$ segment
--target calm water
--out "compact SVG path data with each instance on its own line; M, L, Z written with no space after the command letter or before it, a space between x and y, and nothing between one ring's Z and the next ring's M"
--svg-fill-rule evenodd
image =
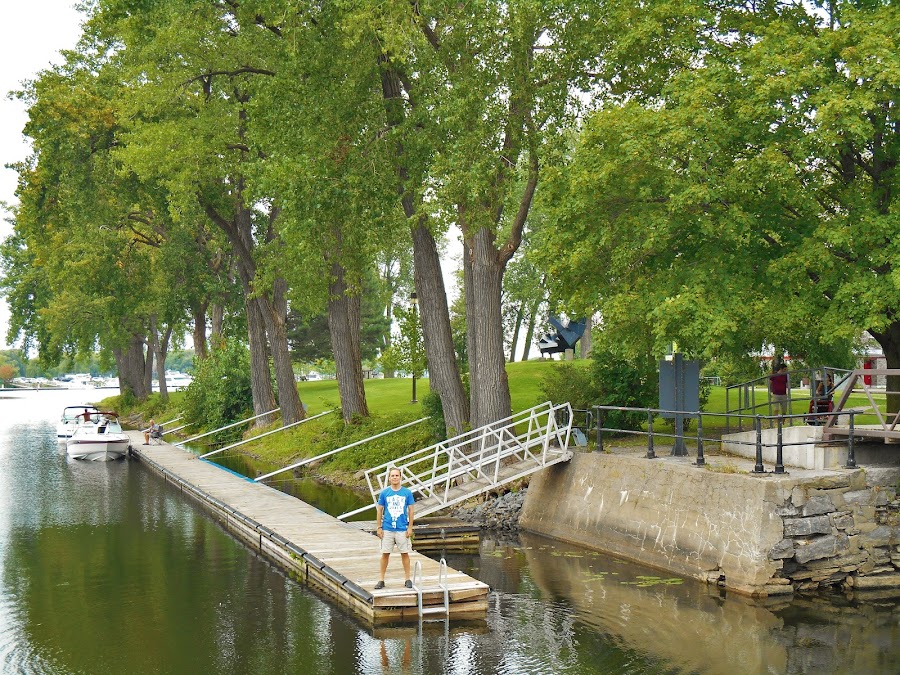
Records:
M494 590L486 622L368 627L290 579L230 537L204 513L135 462L81 463L68 460L55 438L55 420L64 405L82 403L91 392L0 393L0 673L233 673L238 674L301 673L891 673L900 672L900 605L895 598L830 596L767 604L723 595L704 585L679 579L556 542L525 535L516 543L485 541L478 555L448 555L448 563L487 582ZM327 496L321 498L343 506L347 496Z

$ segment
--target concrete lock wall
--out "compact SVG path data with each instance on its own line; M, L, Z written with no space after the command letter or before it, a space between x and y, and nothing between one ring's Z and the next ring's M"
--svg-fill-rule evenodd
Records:
M576 455L571 462L549 468L532 477L519 522L520 528L616 555L674 573L724 585L732 590L755 596L782 594L826 584L862 587L900 587L900 515L900 503L895 492L900 470L894 469L867 474L865 470L836 472L801 479L718 472L693 466L689 459L648 460L642 457L587 453Z

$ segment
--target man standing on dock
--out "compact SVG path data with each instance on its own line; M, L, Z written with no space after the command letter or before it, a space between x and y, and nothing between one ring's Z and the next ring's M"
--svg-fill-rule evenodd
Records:
M393 467L389 470L389 486L384 489L379 496L376 521L379 525L377 529L377 534L381 540L380 579L375 586L375 590L385 588L385 575L391 553L395 544L400 553L405 576L405 588L412 588L409 556L414 519L413 512L414 497L409 489L401 486L401 473L399 468Z

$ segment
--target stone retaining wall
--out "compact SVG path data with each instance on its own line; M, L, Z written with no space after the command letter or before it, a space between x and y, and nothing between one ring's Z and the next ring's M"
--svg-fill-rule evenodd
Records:
M859 587L900 587L900 505L896 487L900 469L866 469L812 472L803 477L726 473L693 466L689 458L646 459L641 457L587 452L533 476L519 520L520 528L617 555L665 570L719 584L739 592L757 596L780 594L838 584Z

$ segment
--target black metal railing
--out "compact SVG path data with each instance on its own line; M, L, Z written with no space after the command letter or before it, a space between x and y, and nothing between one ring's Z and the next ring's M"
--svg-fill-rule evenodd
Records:
M660 439L672 439L672 454L676 456L689 456L686 441L696 442L696 458L694 465L700 467L705 466L704 443L722 443L722 438L704 436L704 419L708 420L707 429L716 425L708 423L711 419L727 417L729 413L684 411L616 406L594 406L592 421L595 426L585 429L586 435L595 434L595 451L604 452L604 435L608 438L613 435L629 435L646 437L646 459L657 459L656 446ZM755 440L727 439L729 445L746 445L755 447L755 464L752 474L766 474L763 458L763 448L775 448L775 461L772 473L785 474L784 459L784 449L793 446L810 445L810 440L785 442L783 436L785 422L792 426L794 422L808 423L810 414L801 414L780 416L754 415L739 415L755 433ZM848 453L845 468L856 468L854 422L857 411L817 413L826 418L845 416L849 418L849 426L842 430L841 437L830 436L813 441L818 446L847 447ZM620 428L612 427L604 423L612 411L646 415L646 429ZM689 433L675 424L670 431L659 431L659 418L674 418L676 413L685 420L696 420L696 432ZM763 441L763 427L777 428L775 443ZM590 411L572 411L576 413Z
M785 373L787 377L787 409L792 410L793 402L810 402L810 412L827 407L827 402L831 401L836 390L843 385L854 372L849 370L827 367L789 370ZM737 423L736 431L744 431L743 423L757 414L775 416L775 402L769 390L769 382L771 375L765 375L750 381L726 387L726 433L730 433L733 420ZM791 427L798 418L806 415L783 415ZM807 390L809 394L799 395L794 394L795 389ZM819 383L823 385L820 390Z

